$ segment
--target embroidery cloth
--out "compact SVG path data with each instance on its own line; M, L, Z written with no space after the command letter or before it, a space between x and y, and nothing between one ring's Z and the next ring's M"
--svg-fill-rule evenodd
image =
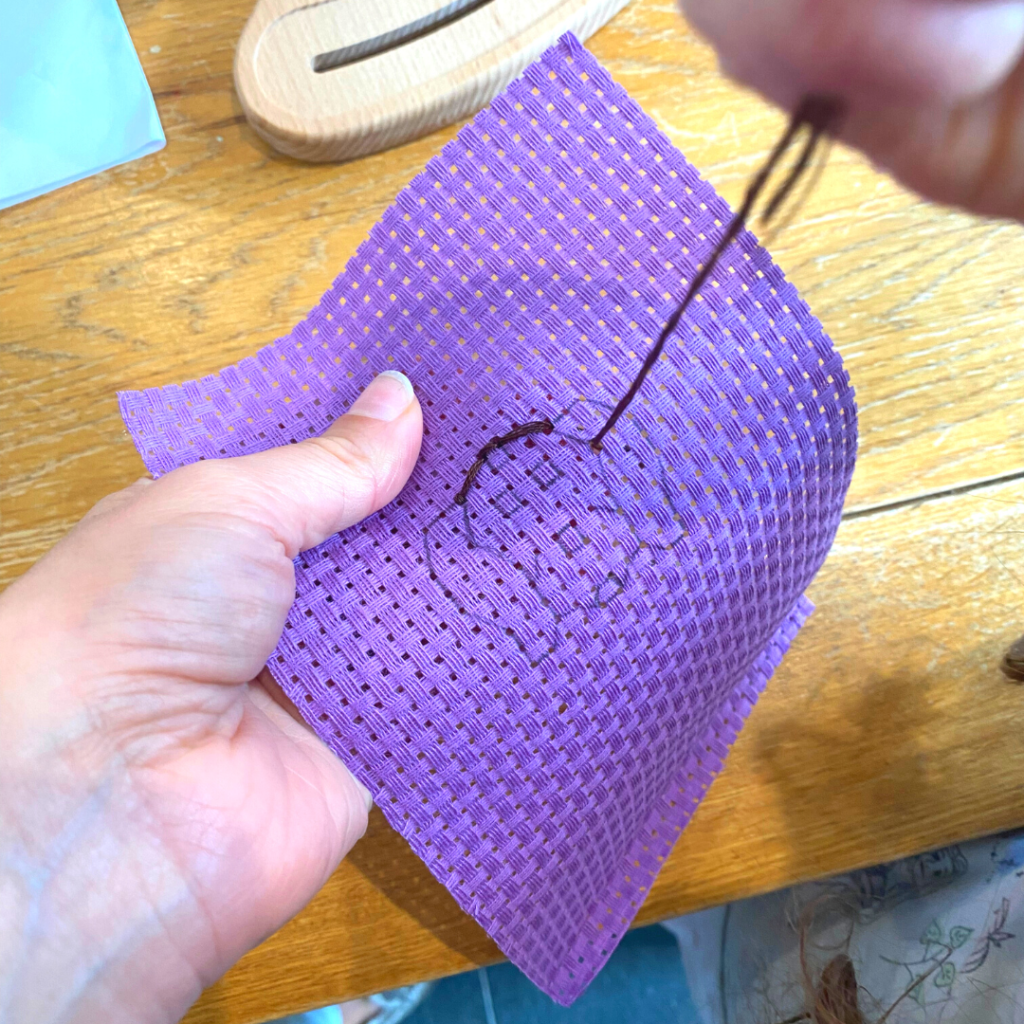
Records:
M724 202L574 37L565 36L461 132L399 196L307 318L256 356L199 381L120 395L123 421L154 476L198 459L236 456L318 435L382 369L402 369L414 381L427 425L423 454L404 493L386 509L297 558L297 597L269 669L313 728L370 790L393 826L514 962L557 1001L567 1005L584 989L624 933L775 667L811 608L802 594L831 546L856 455L856 410L846 372L821 326L749 231L729 248L600 456L586 445L635 375L647 350L732 214ZM548 416L556 429L494 452L462 507L452 500L481 445L516 424Z

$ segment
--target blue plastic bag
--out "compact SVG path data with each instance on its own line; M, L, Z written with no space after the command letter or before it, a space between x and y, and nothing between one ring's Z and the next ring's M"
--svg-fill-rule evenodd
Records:
M0 151L0 209L28 199L162 148L166 143L155 104L133 44L115 0L0 0Z

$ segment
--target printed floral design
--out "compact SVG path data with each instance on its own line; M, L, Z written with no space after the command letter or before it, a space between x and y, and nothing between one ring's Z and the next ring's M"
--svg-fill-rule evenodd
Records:
M821 884L828 893L849 899L860 909L862 923L881 913L888 912L908 899L916 899L942 889L965 875L969 868L968 859L958 844L898 861L852 872Z
M803 948L809 951L815 972L839 951L855 968L860 1012L864 1020L889 1024L1024 1024L1024 829L903 859L678 919L670 925L680 939L683 961L699 1024L761 1024L789 1020L809 1020L801 962L801 924L804 908L817 907Z
M956 924L946 932L938 920L933 920L919 940L924 949L920 959L904 960L880 957L885 962L902 966L907 972L908 984L919 978L908 995L921 1007L950 999L958 978L976 972L985 964L991 950L1002 948L1002 943L1017 937L1004 929L1011 905L1008 897L1003 897L992 915L992 924L975 942L970 953L957 964L957 951L964 948L976 930L964 924Z
M1003 930L1010 910L1010 900L1004 896L993 914L993 925L978 941L972 953L962 968L963 973L971 973L979 969L986 961L990 951L993 947L1000 949L1003 942L1015 938L1015 934Z

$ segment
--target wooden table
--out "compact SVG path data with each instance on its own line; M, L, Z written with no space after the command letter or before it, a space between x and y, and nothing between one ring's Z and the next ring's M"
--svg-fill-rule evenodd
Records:
M810 592L818 610L800 635L642 910L643 922L1024 823L1024 692L997 672L1001 652L1024 628L1024 363L1021 354L1024 238L1018 225L988 222L923 204L841 150L808 207L776 245L776 255L836 339L858 391L862 433L860 457L835 549ZM118 419L114 391L197 377L238 359L287 330L316 300L400 188L456 129L343 166L306 166L268 151L243 120L231 83L232 50L253 0L122 0L127 20L156 97L169 146L153 156L0 213L0 502L0 580L8 583L48 549L98 498L139 476L143 468ZM368 834L309 907L206 992L187 1019L194 1024L240 1024L494 961L498 951L377 814ZM718 75L713 54L687 29L670 0L636 0L589 44L598 57L733 202L780 128L780 116Z

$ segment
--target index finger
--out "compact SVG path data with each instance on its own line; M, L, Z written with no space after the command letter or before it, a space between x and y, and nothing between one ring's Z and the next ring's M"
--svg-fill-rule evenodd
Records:
M1024 51L1024 3L1019 0L680 0L689 21L717 48L725 70L789 109L808 92L840 95L855 104L954 104L967 102L991 90L1006 76Z

